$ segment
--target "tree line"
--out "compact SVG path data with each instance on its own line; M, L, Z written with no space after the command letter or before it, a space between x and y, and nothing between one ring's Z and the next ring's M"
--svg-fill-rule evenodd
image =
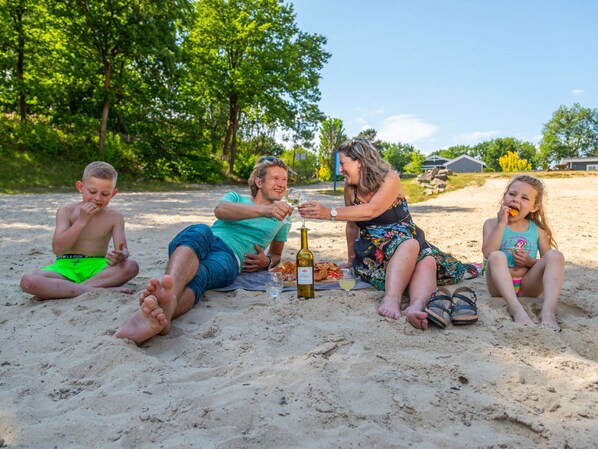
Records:
M218 182L225 174L247 178L257 155L267 153L285 158L296 179L333 179L333 152L346 137L341 119L326 117L318 108L320 72L331 56L325 49L326 37L299 30L293 6L277 0L0 0L0 154L10 151L29 152L34 158L65 158L83 161L105 159L122 171L142 174L148 178L189 182ZM492 171L546 168L565 157L598 156L598 111L575 104L571 107L561 106L544 126L540 146L508 137L490 140L473 146L456 146L434 152L449 159L464 154L483 160ZM390 164L399 171L418 172L425 156L411 144L378 141L374 129L360 133L374 141ZM282 130L292 147L288 150L274 138ZM317 132L319 145L312 147Z

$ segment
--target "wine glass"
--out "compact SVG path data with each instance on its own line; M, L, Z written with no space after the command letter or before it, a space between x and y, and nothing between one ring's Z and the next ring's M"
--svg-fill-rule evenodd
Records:
M294 207L298 206L301 202L301 192L296 188L290 188L287 190L286 197L286 203L292 207ZM290 225L291 221L288 214L283 221L285 223Z
M265 284L267 294L272 298L275 299L282 293L284 286L283 274L279 272L270 272L267 280Z
M309 197L305 192L301 192L300 199L300 204L302 204L308 201L309 201L310 198ZM305 227L305 217L302 217L302 221L303 221L302 227Z
M345 290L345 298L348 299L349 295L349 291L355 287L356 281L352 269L346 268L341 270L341 276L339 280L339 284L342 289Z

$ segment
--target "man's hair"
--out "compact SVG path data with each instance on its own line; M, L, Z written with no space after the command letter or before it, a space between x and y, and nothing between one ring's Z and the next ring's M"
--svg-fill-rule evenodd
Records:
M83 181L85 181L91 177L107 180L112 180L115 186L118 175L116 171L113 166L108 163L101 161L96 161L87 165L83 173Z
M260 156L257 160L254 166L251 174L248 180L248 184L251 192L251 196L254 197L257 195L258 189L255 182L256 178L259 178L263 180L267 173L267 168L275 166L280 167L284 169L288 172L288 167L285 162L278 158L273 156Z

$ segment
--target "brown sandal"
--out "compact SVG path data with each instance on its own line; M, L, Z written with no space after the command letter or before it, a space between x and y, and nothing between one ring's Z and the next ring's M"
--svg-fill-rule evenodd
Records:
M450 291L443 287L440 287L432 296L424 310L428 315L428 320L443 329L451 322L451 318L453 305L453 302Z
M452 316L452 323L456 325L465 325L472 324L478 321L477 307L476 303L477 297L474 291L467 287L460 287L453 292L452 299L453 303Z

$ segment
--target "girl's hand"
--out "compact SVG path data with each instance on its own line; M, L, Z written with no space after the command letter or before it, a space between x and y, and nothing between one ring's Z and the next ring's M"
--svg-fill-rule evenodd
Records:
M499 210L497 214L498 223L504 225L508 223L509 212L510 208L507 206L503 204Z
M517 250L513 251L513 256L516 266L526 267L530 267L534 265L535 261L536 260L532 259L526 251L517 249L519 250Z

